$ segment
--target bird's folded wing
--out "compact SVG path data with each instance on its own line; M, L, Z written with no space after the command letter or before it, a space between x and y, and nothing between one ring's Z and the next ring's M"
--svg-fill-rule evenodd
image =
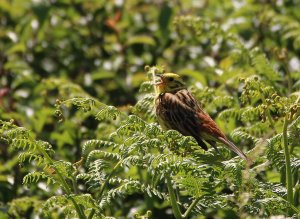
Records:
M171 127L176 130L187 136L191 136L195 138L200 146L207 151L207 147L205 143L201 139L199 130L201 123L197 117L197 111L186 104L182 101L180 100L178 96L172 94L166 93L163 98L164 106L168 106L169 110L166 110L165 115L164 115L170 124Z
M201 135L210 136L212 137L212 141L214 139L218 139L218 137L222 137L222 138L226 139L226 137L222 131L219 128L216 123L212 120L210 116L203 111L202 110L198 112L197 117L200 121L202 121L200 125L200 129Z

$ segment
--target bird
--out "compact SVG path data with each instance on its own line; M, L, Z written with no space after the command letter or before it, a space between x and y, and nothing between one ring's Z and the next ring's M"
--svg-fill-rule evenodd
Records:
M222 143L242 158L251 163L251 160L236 146L230 141L220 129L211 117L205 112L196 99L188 90L181 76L174 73L166 73L162 74L157 74L155 78L160 80L154 83L158 92L158 94L155 100L155 112L159 123L163 130L176 130L185 136L190 136L194 137L200 147L208 151L207 143L209 144L217 150L216 144L217 142Z

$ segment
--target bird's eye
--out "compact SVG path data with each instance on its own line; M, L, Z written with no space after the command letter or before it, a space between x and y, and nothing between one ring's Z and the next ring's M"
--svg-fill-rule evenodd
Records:
M174 78L170 77L169 80L170 81L174 81Z

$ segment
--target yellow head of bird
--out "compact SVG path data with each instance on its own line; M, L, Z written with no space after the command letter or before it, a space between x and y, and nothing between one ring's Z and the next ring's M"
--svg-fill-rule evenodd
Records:
M182 89L186 89L185 84L181 77L177 74L173 73L163 73L165 74L157 75L158 76L160 80L156 85L158 89L159 94L164 93L170 93L175 92Z

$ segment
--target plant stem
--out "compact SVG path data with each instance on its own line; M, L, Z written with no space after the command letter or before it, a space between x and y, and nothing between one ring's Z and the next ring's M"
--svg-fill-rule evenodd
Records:
M153 79L152 83L155 84L155 80L156 76L155 75L155 71L156 67L152 67L150 70L152 75L152 81ZM158 91L156 86L154 84L153 88L154 86L154 91L157 96L158 92Z
M200 200L200 198L196 198L191 204L184 214L183 213L183 218L187 218L191 212L192 210Z
M61 183L63 188L68 196L67 198L71 200L80 219L86 219L86 218L82 209L81 208L71 196L70 198L70 196L72 192L70 188L62 175L57 168L54 167L54 168L59 179ZM40 152L44 155L45 158L51 166L52 164L53 166L54 162L50 156L48 154L43 148L39 147Z
M173 188L172 185L170 176L167 176L166 178L167 182L167 186L170 198L171 204L175 218L177 219L181 219L184 217L181 214L178 203L177 202L175 193Z
M88 219L92 219L94 214L95 214L95 209L92 209L88 217Z
M124 160L120 160L114 167L113 169L104 182L101 187L100 190L98 197L100 199L108 182L114 173L116 169L120 166L123 161Z
M288 95L290 95L292 91L292 79L290 71L289 72L288 67L286 62L287 61L283 62L283 66L284 70L286 73L287 80L288 86Z
M152 198L147 194L149 193L145 193L144 196L144 198L147 210L148 210L152 211L153 209L153 203L154 205ZM136 167L139 169L137 170L141 181L143 182L144 181L148 182L150 181L150 177L149 173L147 173L145 179L146 177L145 181L143 176L142 169L140 167Z
M114 173L116 169L120 166L123 161L124 160L120 160L114 167L113 169L104 182L101 187L100 190L99 194L96 196L98 196L97 199L99 199L99 201L103 193L108 182ZM92 219L94 214L95 214L95 210L93 208L88 217L88 219Z
M288 146L288 140L287 131L289 123L288 115L287 114L284 121L283 132L283 144L285 159L286 180L287 194L287 200L292 206L293 204L293 192L292 177L291 164L289 151Z
M294 205L297 206L299 205L299 203L300 197L299 199L300 191L300 184L297 184L294 188Z
M53 167L55 170L55 171L63 186L63 188L68 195L72 194L71 193L71 189L70 188L61 174L58 170L57 168ZM51 166L52 164L53 166L54 162L52 159L44 149L39 147L40 152L44 155L45 158Z
M274 130L275 134L277 134L277 130L276 132L274 121L273 121L271 116L270 113L269 109L267 107L267 117L269 122L272 129ZM267 103L262 90L260 88L262 102L267 105Z
M292 204L291 204L287 206L289 207L287 208L291 208L290 209L294 210L295 213L299 216L300 216L300 210ZM277 196L276 194L277 198L281 199L286 202L288 201L286 200L280 196L278 194Z
M77 186L76 180L74 176L72 176L72 181L73 189L75 194L79 194L79 192Z
M68 197L72 202L80 219L86 219L86 215L85 217L84 212L82 209L76 202L73 197Z
M269 109L267 112L267 116L271 126L275 133L276 135L277 133L277 131L276 131L274 123L270 114Z

